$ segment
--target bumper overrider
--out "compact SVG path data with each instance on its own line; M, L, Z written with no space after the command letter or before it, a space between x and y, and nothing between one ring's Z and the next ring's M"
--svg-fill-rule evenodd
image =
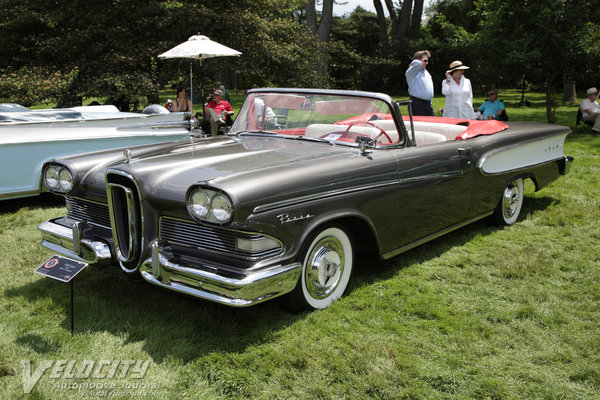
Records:
M572 164L574 160L574 158L570 156L564 156L559 165L561 175L566 175L570 170Z
M277 265L253 271L246 271L242 274L233 274L229 272L220 273L218 267L207 265L206 270L201 267L182 264L171 259L156 240L150 243L151 257L145 260L140 267L141 276L149 282L164 288L226 305L239 307L250 306L292 291L296 285L301 273L301 264L297 262L284 265ZM38 228L42 233L42 246L62 255L93 265L109 264L114 258L109 245L102 241L83 238L88 225L83 222L75 222L71 228L57 223L58 218L42 223Z

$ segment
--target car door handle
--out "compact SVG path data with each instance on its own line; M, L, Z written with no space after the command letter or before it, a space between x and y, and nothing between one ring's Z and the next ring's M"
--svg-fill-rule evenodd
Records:
M469 148L459 147L457 150L458 154L463 155L470 155L471 153L471 149Z

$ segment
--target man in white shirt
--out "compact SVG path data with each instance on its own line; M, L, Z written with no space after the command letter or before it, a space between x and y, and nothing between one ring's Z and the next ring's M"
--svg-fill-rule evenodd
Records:
M600 133L600 106L597 100L598 98L598 90L594 87L586 90L587 98L582 101L580 107L584 121L589 121L594 123L592 128L592 132L596 135Z
M431 54L428 50L423 50L415 53L411 62L405 74L409 88L409 95L412 102L412 111L413 115L422 116L434 116L434 112L432 104L432 100L434 95L434 88L432 78L428 71L426 70Z

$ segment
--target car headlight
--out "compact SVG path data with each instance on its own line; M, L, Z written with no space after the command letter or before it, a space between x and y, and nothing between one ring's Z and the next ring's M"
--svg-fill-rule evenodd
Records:
M64 167L60 169L59 174L59 184L61 191L68 192L73 188L73 177L70 171Z
M228 222L230 220L232 213L232 206L228 198L221 194L217 194L212 198L211 205L211 215L217 222L222 223Z
M190 197L190 212L198 218L203 219L209 214L210 203L210 199L207 193L203 190L195 190Z
M45 171L44 177L46 186L51 190L55 190L58 187L59 183L59 171L57 167L53 166L48 166Z
M233 212L233 207L231 202L228 197L221 193L212 190L201 188L197 188L192 191L188 198L188 209L191 215L195 218L202 221L223 224L227 223L231 220Z
M62 193L66 193L72 190L74 185L74 178L72 174L69 169L63 166L57 165L48 165L44 172L44 181L46 186L49 190Z

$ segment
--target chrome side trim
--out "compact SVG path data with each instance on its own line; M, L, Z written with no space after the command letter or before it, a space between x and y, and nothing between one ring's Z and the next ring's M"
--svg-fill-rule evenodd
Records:
M405 252L423 244L430 241L442 236L452 231L460 228L481 219L493 214L494 210L484 213L439 231L424 237L399 248L393 251L383 254L381 258L387 259L391 258L401 253Z
M297 262L285 265L278 265L257 271L248 272L238 277L220 275L217 268L211 271L195 268L180 264L168 259L162 251L159 242L153 241L151 245L151 257L144 262L140 268L140 273L145 280L161 287L230 306L243 307L257 304L292 291L295 287L300 276L302 268L301 263Z
M477 167L483 175L494 175L511 172L527 168L535 167L543 164L563 159L564 155L563 151L564 143L568 132L547 137L540 138L521 143L515 144L511 146L494 150L484 155L479 161Z
M302 196L289 200L287 200L261 205L254 208L253 213L259 213L274 210L283 207L287 207L306 202L324 199L326 198L348 194L362 191L391 186L396 186L400 183L398 179L394 179L383 182L344 189L334 190Z
M42 238L41 245L53 251L74 259L91 264L108 264L112 257L110 248L106 243L99 241L94 241L87 239L79 239L81 234L75 233L83 229L82 224L78 223L74 224L73 228L69 228L54 222L56 220L50 220L39 225L38 228L42 233Z
M15 197L15 198L20 197L27 197L34 196L38 195L44 191L44 188L40 189L29 190L19 191L14 191L2 193L0 193L0 199Z
M438 181L444 179L448 179L456 177L461 177L465 175L465 171L461 170L448 171L450 172L443 173L424 175L407 178L401 178L400 183L401 185L414 183L417 182Z

